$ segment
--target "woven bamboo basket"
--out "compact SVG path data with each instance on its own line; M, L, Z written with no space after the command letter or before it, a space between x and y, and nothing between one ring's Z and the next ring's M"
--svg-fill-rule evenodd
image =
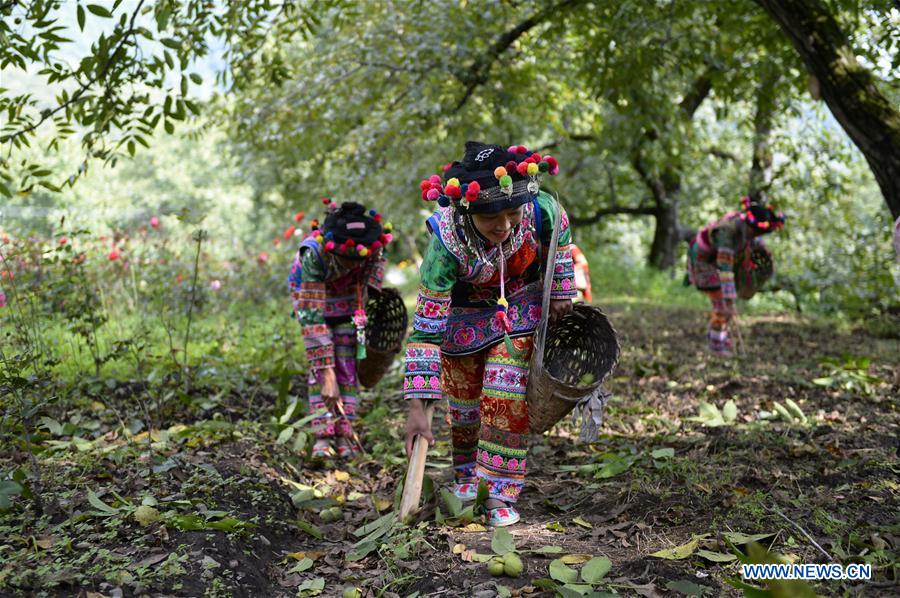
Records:
M764 244L755 242L750 250L749 261L744 253L740 254L735 261L736 269L735 283L737 295L742 299L749 300L761 289L772 276L774 272L774 265L772 254Z
M358 378L361 385L368 388L375 386L388 370L402 346L408 328L408 314L402 298L397 290L385 287L381 292L372 292L366 306L366 312L368 320L366 328L366 357L357 364Z
M573 311L548 327L541 364L538 355L533 355L527 394L530 432L542 434L571 412L578 402L594 394L612 371L618 361L620 350L616 332L604 313L595 306L580 303L575 305Z

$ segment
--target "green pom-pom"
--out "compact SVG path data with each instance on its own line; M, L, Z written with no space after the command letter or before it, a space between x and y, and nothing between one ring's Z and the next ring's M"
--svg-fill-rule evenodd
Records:
M507 174L507 175L502 176L499 181L501 187L507 187L511 185L512 185L512 180L511 176Z
M547 172L549 169L549 165L547 162L543 161L538 164L539 171L543 173L543 172Z

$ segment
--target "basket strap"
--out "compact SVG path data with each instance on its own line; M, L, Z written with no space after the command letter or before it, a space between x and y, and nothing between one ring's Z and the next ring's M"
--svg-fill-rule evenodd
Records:
M552 283L561 217L558 216L553 227L548 253L545 257L545 269L543 283L541 321L538 326L534 346L534 359L532 371L538 371L543 368L543 361L546 331L549 320L549 308ZM559 215L558 195L554 200Z

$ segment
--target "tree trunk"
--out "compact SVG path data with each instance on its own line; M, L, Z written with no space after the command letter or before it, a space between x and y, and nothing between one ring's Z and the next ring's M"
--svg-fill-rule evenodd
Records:
M885 200L894 218L900 217L900 112L878 89L875 76L857 61L851 45L826 4L820 0L755 0L780 26L792 42L811 74L817 79L821 95L838 122L864 155L880 187Z
M763 74L757 91L752 160L749 178L748 195L754 201L764 204L768 203L768 190L772 183L773 152L771 147L773 123L776 107L776 85L780 76L772 68L768 68Z
M681 240L678 219L677 202L671 201L659 206L655 215L656 222L653 240L648 259L649 265L660 270L670 269L676 266L678 254L678 247Z

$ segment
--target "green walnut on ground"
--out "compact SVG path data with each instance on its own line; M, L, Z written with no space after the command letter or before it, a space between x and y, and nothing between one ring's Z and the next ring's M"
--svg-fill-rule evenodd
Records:
M323 509L319 512L319 516L323 522L328 523L340 520L342 517L342 513L340 508L336 506L332 507Z
M523 572L523 564L520 558L516 553L510 552L503 556L497 556L491 559L488 563L488 571L493 576L498 576L505 575L511 577L517 577Z

